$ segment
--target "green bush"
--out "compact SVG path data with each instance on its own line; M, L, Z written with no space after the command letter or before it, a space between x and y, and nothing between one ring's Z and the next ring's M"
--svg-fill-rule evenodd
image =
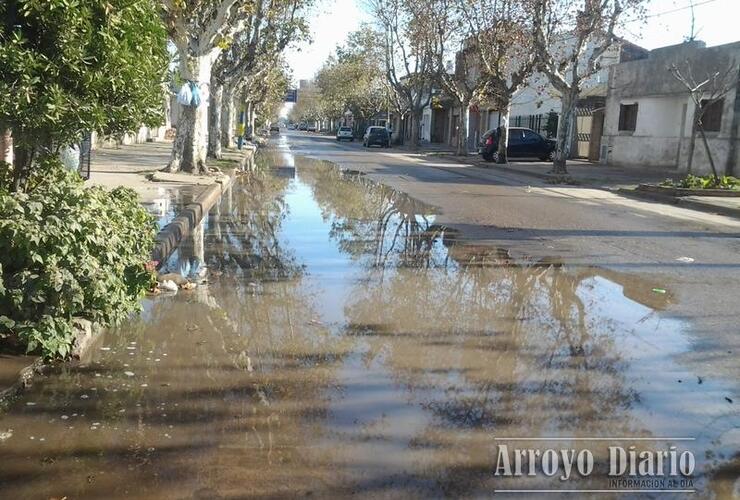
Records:
M28 352L41 352L45 357L69 356L73 341L72 318L83 318L105 325L118 321L139 307L139 297L152 285L153 275L147 266L154 241L157 226L152 217L139 205L136 193L124 188L107 191L101 188L86 188L77 173L65 170L57 159L45 159L24 192L9 192L9 165L0 163L0 307L0 340L25 347Z
M740 190L740 179L730 176L723 176L716 179L712 175L700 176L696 176L689 174L685 178L677 180L667 179L660 186L679 188L694 189L721 189Z

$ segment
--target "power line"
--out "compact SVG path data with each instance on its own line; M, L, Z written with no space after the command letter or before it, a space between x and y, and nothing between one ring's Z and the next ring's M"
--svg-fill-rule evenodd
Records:
M705 0L698 3L690 4L686 6L680 7L666 11L642 16L635 17L624 21L624 24L630 24L650 18L654 18L681 11L690 9L712 3L716 2L718 0Z
M718 1L716 0L705 0L705 1L688 5L683 7L681 7L666 11L645 16L647 18L657 17L672 13L690 9L711 3Z

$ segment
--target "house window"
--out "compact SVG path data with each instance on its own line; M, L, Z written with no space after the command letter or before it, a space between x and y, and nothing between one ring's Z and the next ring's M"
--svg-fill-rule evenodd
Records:
M724 102L723 98L713 102L705 99L701 101L701 105L703 112L701 120L704 131L719 132L721 128L721 124Z
M637 116L638 110L638 104L636 103L634 104L624 104L620 105L619 123L618 130L621 131L635 131L636 127Z

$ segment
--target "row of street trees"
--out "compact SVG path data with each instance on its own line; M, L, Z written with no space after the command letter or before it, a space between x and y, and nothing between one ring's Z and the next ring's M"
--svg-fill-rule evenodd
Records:
M272 111L282 101L291 77L281 55L288 44L306 41L308 29L304 14L313 0L107 0L50 1L9 0L0 4L0 65L3 69L0 78L0 132L8 138L11 133L14 146L13 186L20 190L40 158L56 155L59 149L78 142L87 130L115 136L138 129L140 125L157 126L163 122L164 102L168 98L167 75L173 56L178 68L174 82L197 86L202 99L198 106L183 106L177 125L177 131L169 171L206 172L206 154L220 159L222 146L228 145L235 125L237 100L248 103L248 120L253 129L257 108L264 114Z
M349 34L345 43L336 48L335 54L330 56L316 74L314 88L302 89L298 102L291 111L291 120L296 122L325 120L335 121L347 111L352 113L357 125L364 124L379 112L389 109L391 93L384 75L382 53L378 50L382 43L379 33L370 26L363 26L358 30Z
M565 162L569 155L574 125L575 106L584 82L601 68L601 58L618 39L616 32L625 21L641 16L646 0L368 0L378 20L378 29L384 34L385 66L387 77L399 99L401 115L410 114L412 147L418 145L418 131L424 106L428 104L432 89L440 86L463 111L477 104L488 104L500 112L502 137L499 143L498 162L506 162L507 132L512 99L536 71L544 74L560 98L562 106L554 166L555 173L566 173ZM459 113L457 153L467 154L467 121L464 113ZM448 68L448 61L454 61L454 68Z
M317 74L319 93L312 112L324 116L337 116L348 109L355 112L367 96L379 95L377 101L392 109L403 120L409 118L411 147L418 147L423 111L441 90L463 111L477 105L491 106L501 113L503 140L499 141L498 162L506 162L509 115L513 98L537 71L545 76L563 103L557 137L557 147L553 172L564 173L574 131L574 110L584 83L601 69L602 57L619 39L616 33L623 24L641 18L646 0L367 0L367 4L377 20L375 24L351 35L346 47L340 47ZM457 154L467 154L467 113L461 112L458 119ZM342 57L348 52L357 54L366 79L358 78L357 68ZM366 40L360 52L351 52L356 40ZM347 91L343 86L351 86L355 92Z
M235 123L236 103L248 102L252 127L257 113L270 116L282 104L290 76L280 54L290 42L304 40L307 29L302 13L312 0L2 0L0 10L0 174L0 350L36 352L48 357L68 357L75 341L78 321L109 325L140 307L139 297L153 286L155 263L150 261L158 225L128 187L111 190L85 185L81 177L63 165L60 153L93 131L105 136L119 136L146 126L154 127L164 124L165 105L174 84L201 95L182 106L170 169L203 173L208 143L213 157L220 157L220 148L230 140ZM7 144L11 143L12 164L7 162Z
M12 190L22 191L36 167L47 158L58 155L60 149L79 141L84 131L95 130L108 135L115 135L137 129L141 124L156 126L162 120L164 84L168 60L166 31L159 20L157 6L145 0L77 0L72 7L67 0L50 0L43 2L24 0L11 0L0 3L0 131L11 131L15 154L10 176Z
M312 0L162 0L164 21L171 39L176 48L181 77L187 82L195 84L203 94L203 103L199 106L185 106L178 122L177 133L168 171L206 172L206 156L220 157L222 145L228 145L235 116L234 100L236 96L244 97L249 107L248 111L250 124L254 124L255 107L277 92L286 92L288 76L280 54L290 43L307 39L307 25L303 15Z

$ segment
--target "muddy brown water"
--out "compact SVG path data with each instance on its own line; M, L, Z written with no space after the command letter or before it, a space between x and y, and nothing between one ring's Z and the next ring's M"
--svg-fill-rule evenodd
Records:
M299 496L396 498L485 497L507 489L612 489L606 477L607 446L689 450L697 457L691 497L730 498L736 488L739 416L724 399L734 381L701 379L679 360L694 342L690 323L670 316L672 293L647 277L598 268L564 266L556 260L512 255L505 249L465 244L455 232L438 224L435 209L358 175L343 173L331 165L277 151L261 155L261 171L239 180L168 263L170 270L203 273L208 282L192 291L146 298L142 313L106 333L89 361L59 368L40 380L0 418L0 498L275 498ZM564 481L546 476L504 478L494 475L502 443L511 448L592 449L596 472ZM510 493L516 498L536 497L545 493Z

